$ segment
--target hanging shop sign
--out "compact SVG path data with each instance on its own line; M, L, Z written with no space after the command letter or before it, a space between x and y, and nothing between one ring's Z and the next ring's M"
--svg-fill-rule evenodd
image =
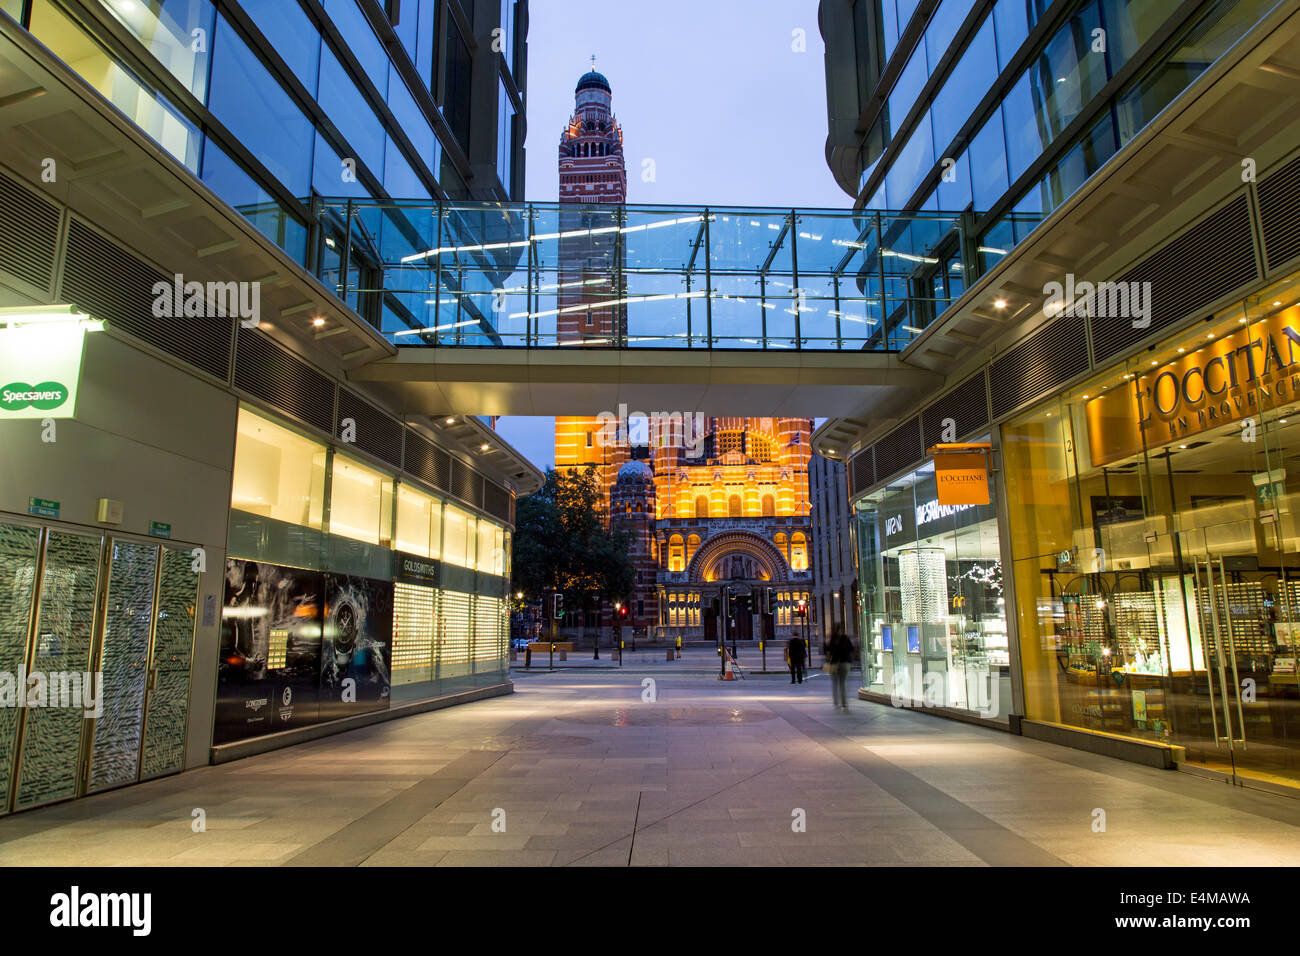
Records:
M1290 308L1201 346L1175 361L1150 371L1090 400L1085 406L1091 463L1099 466L1230 423L1243 422L1271 408L1300 399L1300 308Z
M86 328L73 321L0 328L0 420L37 418L74 418Z
M989 453L992 445L986 443L944 443L933 446L928 452L934 459L938 506L986 505L990 503L989 484Z

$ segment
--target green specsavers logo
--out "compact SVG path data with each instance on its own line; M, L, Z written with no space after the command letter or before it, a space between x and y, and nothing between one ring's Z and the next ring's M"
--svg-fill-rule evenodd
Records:
M67 400L69 392L68 387L54 380L33 385L17 382L6 385L0 391L0 409L8 411L18 411L30 406L42 410L56 409Z

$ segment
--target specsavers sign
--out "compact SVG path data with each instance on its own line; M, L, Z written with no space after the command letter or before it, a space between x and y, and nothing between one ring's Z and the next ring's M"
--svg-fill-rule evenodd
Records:
M75 414L78 383L80 378L85 329L75 322L26 325L13 328L0 328L0 420L23 418L72 418Z
M1102 465L1140 452L1144 448L1157 448L1201 432L1248 419L1264 410L1300 399L1300 309L1292 308L1200 347L1186 355L1092 399L1085 406L1092 465Z

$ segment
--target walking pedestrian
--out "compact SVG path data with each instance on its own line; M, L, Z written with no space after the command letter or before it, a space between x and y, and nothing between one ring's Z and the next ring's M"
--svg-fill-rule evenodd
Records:
M833 706L848 710L846 688L847 678L850 670L853 653L853 644L842 629L837 628L824 646L826 668L831 679Z
M804 668L806 656L806 645L803 639L796 634L788 643L787 653L791 674L791 683L802 683L804 676Z

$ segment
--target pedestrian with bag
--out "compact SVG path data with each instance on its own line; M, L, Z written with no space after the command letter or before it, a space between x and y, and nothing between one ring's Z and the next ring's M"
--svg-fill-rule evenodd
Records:
M791 683L803 683L806 654L806 644L802 638L795 634L788 643L787 650L787 657L791 673Z
M831 678L833 706L848 710L846 687L847 679L851 666L853 654L853 644L842 629L837 628L824 646L825 663L823 667Z

